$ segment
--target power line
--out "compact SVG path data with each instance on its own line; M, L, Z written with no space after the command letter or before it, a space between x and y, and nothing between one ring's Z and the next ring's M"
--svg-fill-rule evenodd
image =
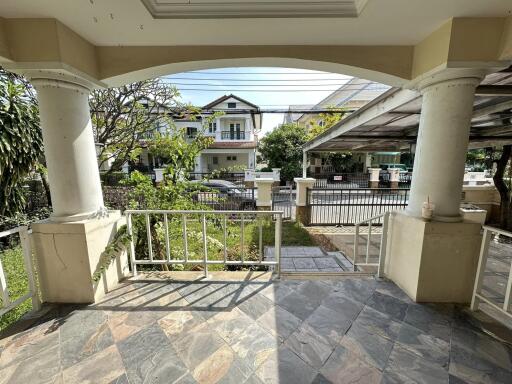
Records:
M327 72L208 72L197 70L199 71L188 71L185 73L205 74L203 75L215 74L238 75L258 75L262 74L271 75L323 75L333 75L333 73ZM351 79L353 77L340 74L340 76L344 76L348 79Z
M173 81L173 85L201 86L228 87L310 87L333 86L343 87L345 84L334 83L326 84L224 84L202 83L174 83ZM370 88L352 87L351 85L344 87L344 89L351 90L365 90ZM388 89L390 87L382 86L369 89L372 90L384 89Z
M181 91L189 91L212 92L268 92L289 92L287 93L294 92L331 92L331 93L339 90L339 88L335 89L301 89L279 90L275 90L271 89L265 90L243 89L212 89L190 88L177 88ZM364 88L359 89L351 89L354 90L367 90Z
M227 81L236 81L251 82L274 81L278 82L313 81L344 81L345 79L339 79L334 78L318 79L305 79L301 78L293 79L246 79L224 78L205 78L183 77L179 77L165 76L162 78L169 80L183 80L206 81L220 81L218 80ZM357 85L368 84L379 84L374 82L368 81L358 82ZM345 85L348 81L349 79L346 79Z

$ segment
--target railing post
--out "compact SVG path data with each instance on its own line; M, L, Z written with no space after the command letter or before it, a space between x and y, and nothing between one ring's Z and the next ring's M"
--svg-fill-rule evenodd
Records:
M11 303L9 294L6 280L5 276L1 259L0 260L0 289L2 297L2 306L4 307L8 307Z
M133 276L136 277L137 275L137 268L135 260L135 251L133 239L133 235L132 224L131 215L129 212L127 215L127 230L130 240L129 250L130 254L130 260L131 260Z
M359 237L359 224L356 224L355 227L354 249L353 267L353 271L356 271L356 261L358 257L358 253Z
M278 278L282 277L281 276L281 252L282 230L282 212L278 212L276 219L275 230L275 255L277 264L277 268Z
M207 245L206 226L206 216L204 213L202 216L202 236L203 240L204 264L204 277L208 279L208 270L207 257L208 249Z
M384 215L383 221L381 241L380 245L379 260L378 273L378 277L381 278L384 276L384 271L386 255L387 240L387 236L389 220L390 213L386 212Z
M479 258L476 277L473 292L471 304L470 308L473 312L478 309L480 299L477 296L480 292L483 283L484 273L487 261L488 253L492 232L486 228L484 228L483 238L482 241Z
M33 261L32 256L32 250L29 236L28 232L28 228L25 226L21 228L19 233L21 242L22 248L25 264L28 280L29 289L31 296L32 306L34 311L38 311L41 307L41 303L40 301L36 283L35 278L35 270Z

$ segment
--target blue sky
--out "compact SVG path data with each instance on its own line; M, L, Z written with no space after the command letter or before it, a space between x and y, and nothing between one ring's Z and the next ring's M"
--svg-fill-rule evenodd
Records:
M165 76L166 80L175 85L181 91L182 101L191 103L200 106L205 105L213 100L226 94L233 93L259 106L263 109L287 109L289 105L316 104L350 79L349 76L337 74L299 69L264 67L250 67L246 68L226 68L187 72ZM283 120L283 114L264 114L262 134L270 131Z

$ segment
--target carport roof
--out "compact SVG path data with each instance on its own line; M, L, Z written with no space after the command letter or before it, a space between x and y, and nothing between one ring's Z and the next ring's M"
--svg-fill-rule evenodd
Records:
M416 141L421 110L422 96L416 91L397 88L392 88L352 114L325 132L304 145L304 150L313 152L330 151L359 151L364 152L387 151L407 151ZM512 66L506 70L488 75L477 89L475 100L470 137L470 148L478 148L508 144L512 143Z

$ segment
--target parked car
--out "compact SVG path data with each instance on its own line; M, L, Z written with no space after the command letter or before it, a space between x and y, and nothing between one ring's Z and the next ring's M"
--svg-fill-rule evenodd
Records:
M200 203L208 205L217 210L256 210L256 197L254 189L247 189L225 180L202 180L204 181L197 181L208 190L200 191L194 195L194 199Z

